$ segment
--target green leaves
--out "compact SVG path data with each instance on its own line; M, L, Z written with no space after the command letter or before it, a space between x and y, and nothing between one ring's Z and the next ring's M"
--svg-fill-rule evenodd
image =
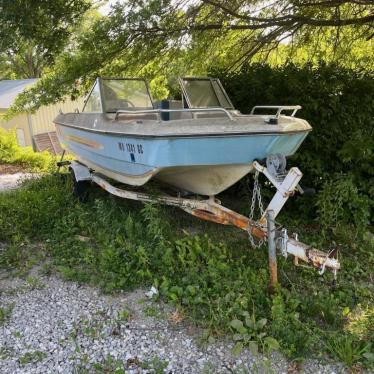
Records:
M355 182L352 174L350 175L338 175L325 183L321 191L318 195L317 203L316 203L321 225L324 230L334 229L338 228L342 224L346 226L352 224L356 227L359 232L365 232L366 228L369 223L370 213L370 209L373 205L367 196L360 194Z
M366 352L362 354L363 358L368 361L369 365L373 365L374 363L374 353L370 352Z
M279 342L277 340L270 336L268 336L264 338L264 344L269 351L278 350L280 347Z
M302 185L319 190L324 189L323 195L304 196L293 203L293 214L305 220L316 218L315 204L318 198L318 221L325 226L340 226L345 223L353 224L357 227L367 228L368 219L374 220L373 208L374 194L374 107L373 103L374 91L374 77L372 71L353 70L339 65L320 62L316 65L310 64L299 66L291 63L275 67L263 64L253 64L244 66L238 71L228 73L226 69L211 69L210 75L219 77L226 89L235 107L245 113L249 112L250 108L259 103L274 104L299 104L303 107L296 115L307 120L314 128L294 156L288 160L289 166L297 166L303 173ZM354 219L349 219L352 212Z
M343 362L344 362L347 367L351 367L355 364L364 360L367 360L369 365L373 363L372 359L374 355L370 352L371 348L371 344L361 340L358 340L355 336L344 334L330 337L329 341L326 345L331 354L336 357Z
M0 0L0 58L2 54L7 60L9 68L4 71L0 71L0 78L9 70L13 72L17 78L35 78L40 76L44 68L52 65L57 54L59 54L69 41L71 34L74 29L80 22L84 14L91 6L91 0L73 0L68 2L64 0L42 1L28 1L16 0L10 1L4 0Z
M243 334L244 334L248 331L247 330L244 326L243 322L237 319L235 319L230 322L230 326L240 333Z
M95 76L141 75L154 81L151 85L156 98L163 98L169 93L168 80L173 84L177 75L205 75L211 66L217 66L225 71L230 70L235 71L249 61L268 61L275 66L291 60L301 64L311 59L315 65L320 58L346 63L348 53L353 66L362 60L370 67L372 56L372 46L364 36L366 29L362 24L347 27L338 21L339 37L332 31L321 32L321 27L307 23L304 27L296 26L309 17L327 17L329 22L335 23L335 5L331 8L324 3L323 10L316 5L300 6L292 1L286 1L282 13L282 24L288 21L288 26L275 27L265 38L261 37L262 32L271 27L277 12L273 6L257 10L258 2L249 1L229 2L223 7L205 2L185 1L182 6L180 2L154 0L136 1L115 5L109 15L97 18L88 28L71 37L72 32L82 20L82 16L92 4L89 0L75 0L67 2L62 0L25 2L18 0L11 2L3 0L4 8L0 17L0 39L9 50L15 47L30 52L26 47L30 47L34 58L42 55L49 63L42 82L32 89L30 94L19 100L14 110L22 111L30 105L34 110L41 105L58 101L67 95L76 96L85 92ZM289 89L279 94L278 98L283 100L292 91L296 97L300 90L308 90L312 84L305 75L296 81L292 75L288 75ZM348 13L351 21L368 11L366 5L355 3L338 11L342 15ZM333 99L338 90L330 90L329 105L321 115L325 117L339 109L340 105L338 96ZM283 39L291 31L293 43L278 45L279 39ZM316 79L320 88L329 88L329 84L325 83L331 76ZM274 80L262 88L271 91L280 83ZM321 109L318 102L311 96L310 108ZM338 47L343 39L345 47L342 51ZM295 14L303 15L295 20ZM70 44L64 49L70 36ZM255 85L247 89L257 90ZM350 11L351 7L356 8L354 12ZM57 59L55 54L61 51ZM339 51L340 58L335 58ZM25 57L25 52L18 61ZM82 84L76 87L79 80Z
M237 342L233 348L232 351L233 355L235 355L235 356L240 354L244 347L243 343L241 342Z
M39 172L45 172L55 167L55 158L48 152L34 152L31 147L20 147L17 143L16 132L12 130L7 131L0 127L0 163L12 164L27 168L32 171Z
M90 1L86 0L73 0L68 2L61 0L30 2L25 2L21 0L14 0L10 2L5 0L1 0L0 5L1 11L0 16L1 32L0 30L1 39L0 50L3 50L12 45L19 38L26 40L39 40L40 45L49 50L61 48L61 43L65 42L73 26L78 23L84 13L91 5Z
M266 318L262 318L257 321L254 314L250 315L247 311L243 311L242 315L244 318L244 322L238 319L234 319L230 322L230 326L234 331L233 340L236 342L232 350L233 355L238 355L244 347L248 347L252 354L257 354L260 346L263 352L270 352L279 349L279 344L277 340L270 336L269 337L264 329L268 322Z

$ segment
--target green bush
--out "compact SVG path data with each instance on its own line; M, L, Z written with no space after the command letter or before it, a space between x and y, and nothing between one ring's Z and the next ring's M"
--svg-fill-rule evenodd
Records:
M371 348L371 344L361 340L356 340L353 336L349 335L342 335L340 336L332 336L327 343L327 348L331 355L333 355L337 359L343 362L347 367L351 367L358 363L364 363L370 365L374 362L374 358L373 353L370 352Z
M362 199L366 201L366 213L361 205L362 218L357 221L365 221L368 215L370 219L374 219L372 212L374 199L374 77L372 72L356 71L333 65L321 64L317 66L308 65L298 66L292 64L276 67L261 64L245 65L240 71L229 72L212 69L211 75L219 76L235 107L247 114L254 105L288 105L301 104L302 108L297 115L305 119L312 125L313 129L297 153L289 160L289 164L298 166L304 174L302 183L307 186L327 190L338 174L349 174L349 179L357 196L356 201ZM330 212L329 216L334 215L332 224L336 224L338 219L349 216L351 206L345 205L339 208L345 211L337 216ZM300 200L301 208L299 213L306 212L310 215L312 203L307 199L304 205Z
M34 152L31 147L22 147L18 146L15 131L7 131L1 128L0 129L0 163L9 164L15 164L26 168L32 171L40 172L41 171L46 171L50 169L54 163L55 160L53 156L47 152Z
M359 229L365 229L369 222L369 208L370 204L369 197L363 194L360 194L351 175L340 175L326 182L317 197L317 206L320 224L324 230L331 229L336 230L343 224L344 226L352 224Z

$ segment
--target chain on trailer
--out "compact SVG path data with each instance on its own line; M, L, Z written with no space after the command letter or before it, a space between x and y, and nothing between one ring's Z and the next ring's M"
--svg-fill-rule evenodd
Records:
M254 213L257 201L257 203L261 216L263 216L264 212L261 193L261 188L259 182L259 172L260 171L256 170L254 176L254 183L252 191L252 195L251 202L249 218L250 218L250 223L248 229L248 237L252 247L257 248L261 247L264 243L264 239L256 239L252 234L252 228L255 227L262 229L265 228L259 224L254 218Z
M253 188L251 188L248 180L248 188L252 193L249 217L250 221L247 232L248 232L248 238L252 247L256 249L261 247L265 242L264 238L258 239L252 235L252 228L257 228L262 230L266 230L266 226L262 225L254 218L255 214L256 202L260 214L260 218L264 216L265 210L263 206L260 183L259 182L259 175L260 173L257 169L254 174L254 179ZM282 241L281 252L287 258L287 251L282 249L285 248L287 240L288 240L287 231L278 221L274 221L276 228L276 232L281 234L275 238L278 241Z

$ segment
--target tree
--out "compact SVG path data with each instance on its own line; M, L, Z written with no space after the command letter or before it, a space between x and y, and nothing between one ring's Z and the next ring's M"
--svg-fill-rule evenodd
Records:
M314 1L306 0L276 0L270 3L257 0L180 0L178 1L147 1L149 9L154 9L157 2L162 4L158 12L161 16L154 15L143 19L136 25L132 25L133 34L137 33L150 38L164 38L180 42L192 37L208 36L211 41L217 39L228 38L235 32L235 44L241 46L241 52L233 63L233 67L237 67L263 49L271 50L277 47L281 41L296 37L301 40L316 33L323 33L327 29L336 29L336 45L339 45L339 35L343 29L351 27L356 34L354 39L362 39L371 40L374 36L374 9L372 0L318 0ZM132 1L133 8L141 7L142 1ZM122 7L122 17L129 13L128 9ZM117 6L116 11L121 11Z
M44 68L53 64L56 55L59 54L69 40L72 30L79 24L84 14L91 6L91 1L87 0L40 0L36 1L14 0L0 0L0 54L3 60L8 61L8 68L4 75L9 75L9 67L16 77L23 78L31 78L40 77Z
M354 39L368 43L374 39L374 14L369 0L277 0L265 6L263 1L253 0L130 0L124 3L118 1L107 17L103 17L77 39L74 50L63 51L57 60L53 70L36 86L18 100L14 110L21 110L30 106L35 109L39 106L60 100L68 94L75 96L86 89L96 76L109 72L113 75L142 75L148 78L179 72L188 73L203 71L212 63L224 63L228 69L235 69L260 53L266 57L286 39L291 46L312 45L310 41L326 35L334 39L334 48L338 48L342 39L340 35L354 35Z

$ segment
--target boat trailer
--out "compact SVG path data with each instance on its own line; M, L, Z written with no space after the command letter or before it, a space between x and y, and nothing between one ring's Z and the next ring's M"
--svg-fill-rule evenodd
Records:
M310 266L318 269L321 276L327 269L333 272L335 279L341 263L330 255L334 252L326 253L298 241L297 235L289 236L286 229L277 227L275 219L290 196L294 195L297 190L303 192L299 184L302 174L298 167L293 167L281 176L272 170L273 164L262 165L255 160L252 165L257 177L259 173L263 173L276 189L276 192L266 209L262 213L261 218L257 221L253 219L253 210L250 218L222 206L220 201L212 196L207 199L203 200L165 195L155 197L145 193L121 189L114 186L105 179L77 161L65 161L61 159L56 165L61 166L68 165L70 170L74 173L75 183L94 182L111 194L122 198L146 202L156 202L167 205L178 207L190 214L201 219L225 225L235 226L247 232L253 245L255 237L261 245L264 241L268 242L270 277L270 288L273 289L278 282L276 252L277 251L286 258L289 254L293 256L295 265L301 260Z

